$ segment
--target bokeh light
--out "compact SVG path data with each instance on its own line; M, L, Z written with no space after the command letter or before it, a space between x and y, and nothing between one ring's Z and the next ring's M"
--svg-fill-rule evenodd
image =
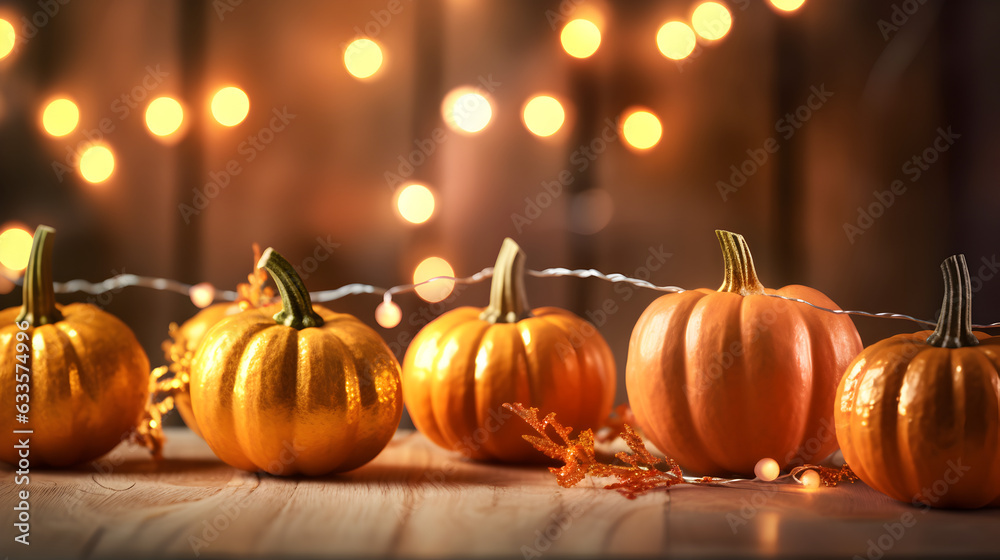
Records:
M400 188L397 192L396 201L397 210L402 218L408 222L415 224L420 224L426 222L433 214L435 207L435 198L430 189L423 185L419 184L410 184Z
M365 79L374 75L381 67L383 63L383 52L378 43L367 38L361 38L353 41L346 47L343 57L345 67L350 74L356 78Z
M115 166L115 160L113 152L106 146L102 145L93 145L85 149L80 158L79 165L80 173L85 180L91 183L99 183L108 179L113 173Z
M150 132L155 135L161 137L170 135L176 132L181 127L184 117L184 111L181 105L176 99L169 97L159 97L150 102L145 113L145 119L146 125Z
M633 110L623 120L622 133L627 144L632 147L641 150L647 150L657 145L662 136L662 126L659 119L652 113L646 110Z
M377 306L375 313L375 318L378 324L384 328L394 328L400 323L402 315L400 307L392 301L384 301Z
M769 0L769 3L775 8L784 12L792 12L799 9L805 2L805 0Z
M52 101L45 106L42 115L42 126L47 133L53 136L59 137L67 135L74 131L79 123L80 115L78 107L74 102L66 98L60 98Z
M248 96L242 89L232 86L221 88L213 97L211 103L211 112L216 121L225 126L235 126L242 122L247 116L249 112L250 104Z
M692 53L697 43L697 41L694 31L685 23L678 21L671 21L661 26L656 37L656 41L658 48L663 55L674 60L680 60L686 57Z
M413 275L413 283L417 284L439 276L454 277L454 270L447 261L439 257L427 257L416 268ZM455 284L454 279L441 279L416 287L415 290L419 297L431 303L443 300L451 294Z
M532 133L540 137L547 137L556 133L562 126L565 121L565 111L561 103L551 96L541 95L532 98L525 105L522 112L522 119L526 128Z
M755 476L760 480L769 482L774 480L780 475L780 467L776 460L769 458L764 458L757 463L754 469Z
M19 227L11 227L4 230L0 235L0 264L13 271L22 271L27 267L31 250L32 242L33 238L31 233Z
M601 31L595 23L586 19L574 19L566 24L561 31L560 38L564 50L570 55L576 58L586 58L592 56L598 49L601 43Z
M0 59L3 59L11 53L16 43L16 35L14 27L10 22L4 19L0 19Z
M189 290L189 295L193 304L199 308L204 308L208 306L214 301L215 295L215 289L213 285L207 282L204 282L193 285Z
M695 32L704 39L714 41L722 38L727 35L731 28L732 24L732 17L730 12L726 6L717 2L709 1L701 4L697 6L692 15L692 26Z
M442 105L442 115L446 124L451 129L456 131L470 134L480 132L490 123L493 113L491 102L484 94L469 87L461 87L453 90L446 95Z

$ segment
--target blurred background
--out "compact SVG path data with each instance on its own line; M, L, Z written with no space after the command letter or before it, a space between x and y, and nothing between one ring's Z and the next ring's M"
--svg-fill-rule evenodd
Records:
M985 0L718 0L601 1L480 0L252 1L0 0L0 307L20 305L19 279L33 228L42 223L56 227L55 280L81 278L96 282L125 272L232 290L253 267L252 242L279 249L315 292L357 282L384 287L409 283L419 273L467 276L492 265L504 236L514 238L528 254L528 267L594 268L688 288L719 286L723 264L713 230L723 228L746 235L764 285L808 284L847 308L935 317L943 291L939 262L962 251L971 265L975 322L1000 321L1000 203L994 166L1000 151L1000 2ZM619 402L625 402L624 365L631 325L658 293L579 278L528 278L531 304L562 306L592 319L609 342L619 364ZM181 322L199 310L188 295L133 287L98 296L66 293L59 301L91 301L132 326L155 366L165 363L160 345L171 322ZM397 296L402 322L389 329L375 323L379 295L353 295L328 304L373 325L401 358L411 337L432 318L459 305L485 306L489 282ZM918 327L904 321L855 318L865 343Z

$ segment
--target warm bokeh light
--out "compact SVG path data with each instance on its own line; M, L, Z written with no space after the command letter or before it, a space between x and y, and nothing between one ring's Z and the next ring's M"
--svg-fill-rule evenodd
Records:
M145 118L146 125L150 132L157 136L167 136L176 132L180 127L183 122L184 114L183 108L177 100L170 97L159 97L150 102L146 109Z
M799 477L801 484L806 487L812 489L818 488L820 486L821 480L817 471L809 469L803 472Z
M32 234L25 230L17 227L11 227L0 233L0 264L13 271L20 271L25 269L28 264L32 243Z
M207 282L203 282L192 286L189 290L189 295L193 304L199 308L204 308L210 305L214 301L215 295L215 289L213 285Z
M780 475L780 467L776 460L769 458L764 458L757 463L754 469L755 476L760 480L769 482L774 480Z
M527 129L532 133L540 137L546 137L556 133L562 126L565 120L565 112L561 102L550 96L540 95L532 98L525 105L522 112L522 119Z
M805 0L769 0L769 3L775 8L784 12L791 12L800 8L805 2Z
M216 121L225 126L234 126L242 122L248 116L250 105L249 99L246 93L238 87L229 86L221 89L213 96L211 103L211 112Z
M717 2L709 1L701 4L697 6L692 15L692 26L695 32L704 39L711 40L717 40L723 38L730 31L732 24L732 17L730 12L726 6Z
M80 115L77 105L71 100L64 98L60 98L54 100L47 104L43 111L42 118L42 124L45 131L52 136L61 137L73 132L79 123Z
M595 23L586 19L576 19L567 23L563 28L560 36L561 44L567 53L576 58L586 58L592 56L598 49L601 43L601 31Z
M423 260L416 268L413 275L413 283L417 284L439 276L454 277L454 270L447 261L439 257L430 257ZM419 297L431 303L441 301L450 295L456 282L452 279L441 279L416 287L415 290Z
M79 166L80 172L84 179L91 183L99 183L108 179L114 171L115 163L114 155L110 149L103 145L92 145L86 149L80 157Z
M392 301L384 301L376 307L375 318L378 324L384 328L394 328L400 323L402 315L400 307Z
M397 210L405 221L415 224L420 224L426 222L433 214L435 206L435 198L432 192L426 186L418 184L410 184L399 188L396 201Z
M376 42L366 38L361 38L353 41L346 47L343 58L345 67L350 74L359 79L365 79L371 77L381 68L383 61L383 53L381 48Z
M685 23L678 21L672 21L663 25L659 30L656 37L656 42L659 49L662 54L667 57L674 60L680 60L686 57L692 53L696 45L697 41L694 31Z
M493 114L491 102L484 94L469 87L459 87L447 94L442 104L442 115L447 125L453 130L466 133L475 133L481 131L490 123Z
M646 110L636 110L626 115L622 125L622 133L627 144L639 150L645 150L654 147L660 140L662 136L662 126L659 119L652 113Z
M16 43L16 35L14 27L10 22L4 19L0 19L0 59L3 59L11 53Z

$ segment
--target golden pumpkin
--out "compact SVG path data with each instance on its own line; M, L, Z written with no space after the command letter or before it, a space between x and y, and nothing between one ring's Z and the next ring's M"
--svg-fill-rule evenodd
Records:
M0 310L0 406L9 413L0 415L0 460L17 465L19 451L14 448L19 439L30 438L29 459L31 466L66 467L98 458L111 450L131 433L143 409L147 393L148 359L131 330L117 318L90 304L57 305L54 297L51 256L55 230L40 225L36 230L24 282L23 307ZM29 418L27 423L15 422L15 404ZM32 434L14 434L13 430L31 430Z
M191 364L190 387L192 406L203 437L219 458L235 467L250 471L263 470L276 475L316 475L351 470L371 460L387 445L398 425L402 410L399 364L379 334L354 317L311 305L308 293L292 266L272 249L267 249L257 265L271 273L280 292L282 304L252 309L221 320L206 334Z

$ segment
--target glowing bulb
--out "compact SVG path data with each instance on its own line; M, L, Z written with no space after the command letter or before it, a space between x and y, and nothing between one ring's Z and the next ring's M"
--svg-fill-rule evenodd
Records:
M809 469L803 472L799 478L801 484L807 488L814 489L819 487L821 480L817 471Z
M384 301L376 307L375 317L378 324L384 328L394 328L400 323L402 314L399 306L391 301Z
M215 289L209 282L203 282L192 286L189 290L189 295L193 304L199 308L205 308L213 302L215 297Z
M426 222L433 214L435 207L435 199L433 193L425 186L418 184L411 184L401 188L398 192L396 204L398 212L407 221L414 224L420 224Z
M780 467L776 460L769 458L763 458L755 465L754 472L755 476L760 480L769 482L774 480L780 475Z
M522 119L527 129L532 133L540 137L546 137L556 133L562 126L565 120L565 112L560 102L551 96L539 95L528 101L522 110Z
M177 100L170 97L159 97L150 102L146 109L145 118L147 127L151 133L157 136L167 136L177 131L180 127L183 121L184 113L182 106Z
M684 58L691 54L695 48L697 40L694 32L689 26L682 22L678 21L672 21L663 25L659 30L656 37L657 46L662 54L667 57L674 60L679 60Z
M14 27L10 22L4 19L0 19L0 59L3 59L11 53L16 43L16 35Z
M112 152L108 147L101 145L92 145L85 150L81 156L79 163L80 172L84 179L91 183L99 183L108 179L114 171L115 163L115 159Z
M28 264L33 239L32 234L18 227L11 227L0 233L0 264L13 271L20 271L25 269Z
M732 24L732 17L730 11L722 4L710 1L701 4L695 9L692 15L692 26L695 32L704 39L711 40L717 40L722 38L730 31Z
M570 55L576 58L586 58L592 56L599 48L601 41L601 32L597 25L591 21L584 19L575 19L565 25L560 36L561 43L565 51Z
M429 257L421 262L416 268L413 275L413 283L415 284L429 280L436 277L454 277L454 271L447 261L439 257ZM432 281L415 288L416 293L423 299L431 303L441 301L450 295L456 282L451 278Z
M361 38L353 41L346 47L343 58L345 66L349 73L355 77L361 79L365 79L370 77L376 73L381 67L383 62L383 55L381 47L375 42L366 38Z
M805 2L805 0L769 0L770 4L777 9L784 12L791 12L800 8Z
M250 106L249 99L246 93L238 87L229 86L221 89L213 96L211 103L211 111L215 119L222 125L231 127L241 123L248 115Z
M454 130L466 133L475 133L481 131L490 123L492 116L492 107L489 99L483 94L469 87L462 87L451 91L445 98L442 104L442 114L447 125Z
M622 126L622 132L627 144L639 150L646 150L655 146L660 140L662 136L662 126L658 118L651 112L644 110L637 110L630 113L624 120Z
M42 124L44 129L48 134L58 137L64 136L72 132L78 126L80 114L77 106L72 100L61 98L52 101L47 105L43 111L42 118Z

